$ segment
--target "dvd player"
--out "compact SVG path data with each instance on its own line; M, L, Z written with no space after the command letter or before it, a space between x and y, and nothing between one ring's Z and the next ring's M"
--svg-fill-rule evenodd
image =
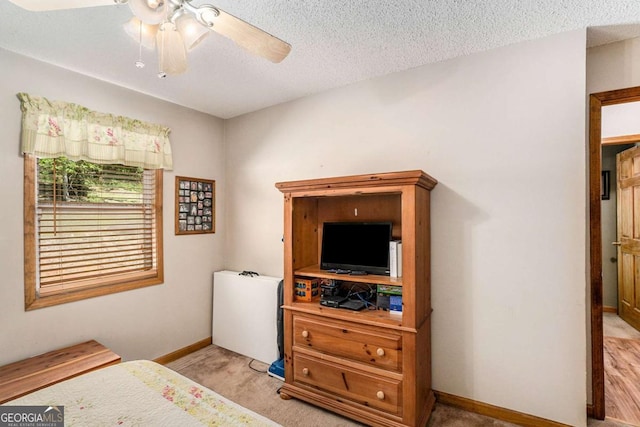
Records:
M322 305L330 307L340 307L340 304L348 300L347 299L347 298L343 296L324 296L324 294L321 298L320 303Z

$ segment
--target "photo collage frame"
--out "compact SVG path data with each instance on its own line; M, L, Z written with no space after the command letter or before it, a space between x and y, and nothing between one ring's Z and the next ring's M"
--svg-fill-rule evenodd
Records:
M190 234L215 233L215 181L213 180L176 176L175 183L176 192L175 205L175 235Z

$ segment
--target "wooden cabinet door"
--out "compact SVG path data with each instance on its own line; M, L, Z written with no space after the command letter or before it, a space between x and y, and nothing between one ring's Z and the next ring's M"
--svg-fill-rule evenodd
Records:
M618 246L618 309L620 317L636 329L640 330L640 147L634 147L617 154L617 170L618 174L617 191L618 225L617 224Z

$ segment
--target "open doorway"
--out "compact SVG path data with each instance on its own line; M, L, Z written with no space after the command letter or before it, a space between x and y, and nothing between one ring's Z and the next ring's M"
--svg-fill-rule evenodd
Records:
M610 134L612 113L640 109L640 103L604 107L602 122L602 184L601 219L603 263L602 268L603 294L603 351L605 394L605 411L606 417L634 425L640 425L640 406L638 400L640 393L640 371L637 367L640 356L640 332L630 325L628 316L636 317L636 302L633 295L637 286L635 266L638 253L635 243L636 233L633 218L639 217L633 197L637 184L638 171L631 167L634 161L640 158L640 148L633 144L629 144L620 137L605 137ZM637 140L640 135L633 135Z
M603 275L602 220L601 206L603 186L602 181L602 107L619 104L640 101L640 87L591 94L590 99L589 130L589 203L590 225L590 295L591 311L590 315L591 325L592 389L592 404L589 408L589 415L603 420L606 414L605 401L605 367L603 317Z

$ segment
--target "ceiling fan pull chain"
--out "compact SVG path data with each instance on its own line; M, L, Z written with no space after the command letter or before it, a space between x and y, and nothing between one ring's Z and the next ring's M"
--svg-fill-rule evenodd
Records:
M163 26L164 25L160 25L158 34L159 38L157 41L158 49L158 58L159 70L158 75L157 73L158 78L162 79L167 77L167 73L163 69L163 57L165 53L164 49L165 47L165 30Z
M143 24L141 20L139 23L139 57L135 64L137 68L144 68L145 64L142 60L142 40Z

